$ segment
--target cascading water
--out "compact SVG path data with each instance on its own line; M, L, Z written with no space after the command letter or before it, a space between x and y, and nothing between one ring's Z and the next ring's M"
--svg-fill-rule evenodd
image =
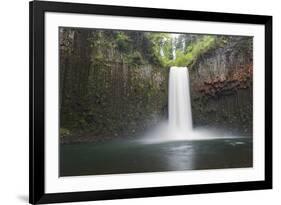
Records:
M147 143L155 143L171 141L182 140L206 140L222 138L232 138L232 136L227 136L222 132L209 128L208 129L200 128L193 129L192 116L191 101L190 96L189 77L189 73L187 67L170 67L169 80L168 105L168 124L165 122L161 123L153 129L149 131L146 135L142 140L142 142Z
M169 118L169 127L172 132L174 136L172 137L181 138L188 138L188 134L191 134L192 130L192 115L190 99L189 79L189 75L187 67L171 67L169 77L169 100L168 104Z

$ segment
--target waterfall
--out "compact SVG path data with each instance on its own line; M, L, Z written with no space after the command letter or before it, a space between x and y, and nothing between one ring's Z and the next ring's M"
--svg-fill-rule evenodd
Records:
M227 134L218 130L209 128L207 129L203 128L199 128L193 129L192 116L191 101L190 96L189 77L189 73L187 67L171 67L169 74L169 81L168 104L168 124L165 122L161 123L157 126L148 132L142 140L141 139L142 143L155 143L171 141L180 140L205 140L227 138L232 138L233 136L225 135Z
M192 131L193 126L192 123L191 100L190 102L189 76L187 67L171 67L169 75L169 99L168 103L169 119L169 126L171 130L175 133L173 137L187 138Z

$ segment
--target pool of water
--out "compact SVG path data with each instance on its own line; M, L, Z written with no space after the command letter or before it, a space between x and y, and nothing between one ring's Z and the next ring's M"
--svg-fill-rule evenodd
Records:
M181 141L171 141L160 143L153 143L149 144L131 140L106 142L102 143L66 144L60 145L60 176L94 175L107 174L135 173L148 172L174 171L193 170L210 169L233 168L252 167L253 162L252 145L252 138L231 138L229 139L197 140Z

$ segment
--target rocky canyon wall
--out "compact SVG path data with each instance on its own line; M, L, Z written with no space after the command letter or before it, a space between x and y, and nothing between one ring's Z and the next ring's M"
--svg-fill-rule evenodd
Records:
M253 72L252 43L252 37L229 37L228 42L222 47L215 48L201 56L190 70L192 106L192 110L194 126L198 126L215 127L225 129L234 134L239 134L251 136L252 135L253 107L253 88L252 84L253 80L252 76Z

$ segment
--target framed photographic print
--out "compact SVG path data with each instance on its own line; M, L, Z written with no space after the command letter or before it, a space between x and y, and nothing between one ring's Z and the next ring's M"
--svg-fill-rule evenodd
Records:
M272 189L272 16L267 16L161 9L34 1L30 5L30 203L34 204L60 202L65 202L204 193L265 189Z

